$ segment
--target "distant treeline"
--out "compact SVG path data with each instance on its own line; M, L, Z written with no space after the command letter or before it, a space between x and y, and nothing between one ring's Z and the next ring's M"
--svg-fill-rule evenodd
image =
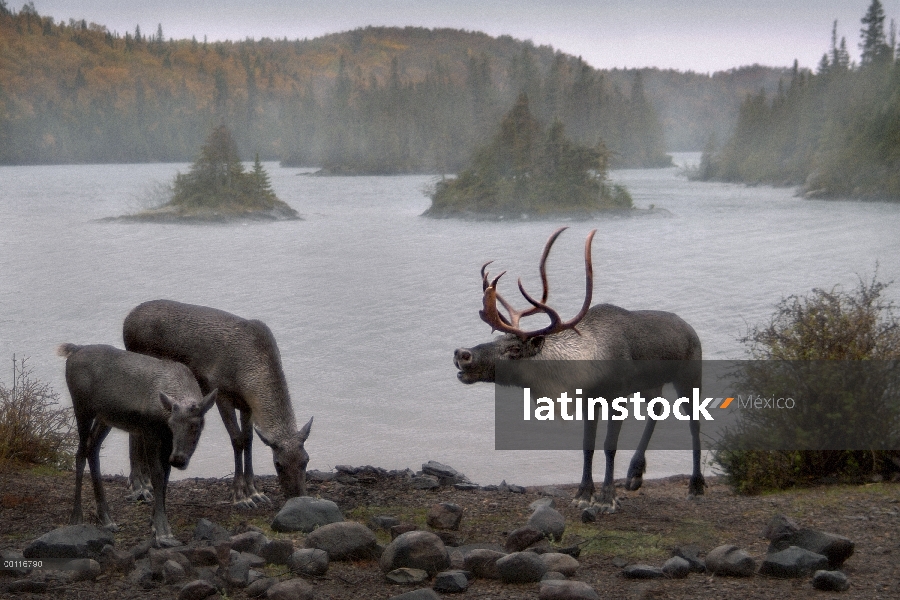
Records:
M704 153L699 176L704 179L803 186L802 191L807 197L831 197L900 200L900 73L893 22L888 35L885 31L885 15L879 0L874 0L862 20L860 64L851 62L845 38L838 41L836 22L832 34L831 48L823 56L815 73L794 69L789 83L780 87L771 98L762 91L747 98L741 107L735 132L721 148L711 144Z
M651 69L599 71L574 57L505 36L497 38L475 32L413 28L368 28L301 41L263 39L229 43L166 39L161 26L149 34L137 30L122 35L85 20L62 23L38 14L30 2L16 13L0 0L0 164L109 162L190 161L212 128L224 123L231 129L242 155L326 168L338 172L454 172L462 166L476 146L484 142L521 91L528 94L535 115L548 126L558 117L574 141L594 147L601 139L612 154L612 166L654 166L666 164L665 149L699 149L711 132L728 132L748 84L771 88L779 75L775 69L751 68L709 76Z

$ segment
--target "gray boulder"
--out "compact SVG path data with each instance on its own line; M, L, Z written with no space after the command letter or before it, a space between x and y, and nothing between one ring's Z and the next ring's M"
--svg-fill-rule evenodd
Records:
M180 553L185 556L193 567L216 566L219 564L219 557L216 548L209 546L197 546L195 547L190 547L180 550Z
M266 592L266 597L270 600L313 600L314 596L314 588L302 579L296 578L277 583L268 588Z
M325 550L316 548L305 548L296 550L291 556L288 561L288 566L292 572L296 573L303 576L322 576L327 572L329 565L329 555Z
M433 575L449 567L450 561L449 554L443 542L434 533L423 531L411 531L397 536L385 549L379 561L381 569L386 572L403 567L422 569Z
M173 584L184 579L186 575L184 567L176 561L169 559L162 566L160 571L163 582L168 585Z
M433 589L438 592L445 593L459 593L464 592L468 589L469 581L464 571L457 570L440 572L436 574Z
M433 589L427 588L420 589L408 592L388 598L388 600L440 600L440 597Z
M308 533L319 527L332 523L344 521L343 517L337 505L332 501L305 496L289 498L282 508L276 515L272 522L271 527L274 531L283 532L299 531L304 533Z
M421 489L425 490L432 489L440 488L440 483L438 478L428 475L423 475L410 478L410 486L414 489Z
M666 577L661 568L643 564L630 564L623 569L623 574L626 578L633 579L653 579Z
M686 578L691 571L691 565L689 561L679 556L673 556L665 562L662 568L663 573L668 577L675 579Z
M453 503L443 502L433 505L429 510L427 517L427 525L433 529L454 531L458 530L463 514L463 509L458 505Z
M437 478L440 485L452 485L458 483L467 483L468 479L463 475L451 467L435 461L429 461L421 466L423 475L431 476Z
M528 526L533 528L542 532L551 540L557 541L562 538L566 526L564 517L560 512L549 506L538 507L529 519Z
M848 579L844 573L837 571L819 570L813 574L812 584L815 589L825 591L846 591L850 586Z
M317 548L327 552L330 561L339 561L371 557L377 542L375 535L372 531L360 523L345 521L325 525L313 531L306 537L305 544L306 548Z
M99 561L104 545L114 545L115 541L112 533L89 524L80 524L59 528L51 531L28 544L23 550L22 555L28 559L53 558L91 558Z
M389 582L401 585L413 585L425 582L429 577L427 571L420 569L407 568L403 568L395 569L387 573L385 577Z
M807 550L814 553L826 556L829 562L829 569L833 570L838 568L853 554L855 545L849 538L835 534L809 529L800 529L772 541L767 552L772 553L793 546Z
M259 555L261 549L269 540L263 533L251 530L231 537L231 548L239 552L248 552Z
M556 552L548 552L540 555L546 566L548 571L555 571L561 573L569 578L574 575L580 565L579 561L570 555Z
M286 565L294 551L293 543L289 540L285 540L275 539L270 541L261 548L259 554L267 563L274 564L279 564Z
M522 551L545 538L544 532L531 526L526 526L517 529L509 533L505 545L506 552L518 552Z
M210 583L203 580L195 580L183 585L177 596L178 600L202 600L217 593L217 589Z
M539 582L548 569L546 565L540 556L532 552L514 552L497 560L496 563L498 573L501 580L505 583L524 583Z
M480 578L499 579L499 573L496 564L497 560L507 555L505 553L488 549L477 548L466 552L463 556L463 568L468 571L472 572L476 577Z
M756 564L753 558L745 551L733 545L722 545L710 551L706 558L705 563L707 571L713 574L727 576L745 577L752 576L756 570Z
M828 566L828 559L824 556L795 546L791 546L783 550L767 555L760 566L759 574L787 578L799 577L823 570Z
M672 552L673 556L679 557L685 559L690 565L691 572L696 572L701 573L706 571L705 561L699 557L701 551L700 547L695 545L686 545L675 547Z
M223 527L204 518L201 518L195 527L193 538L194 541L206 541L212 544L231 539L231 534Z
M599 597L592 587L586 583L578 581L545 580L541 582L541 586L539 594L539 600L599 600Z
M100 563L93 559L83 558L70 561L66 564L67 572L67 578L69 582L88 581L94 581L100 576L102 571Z

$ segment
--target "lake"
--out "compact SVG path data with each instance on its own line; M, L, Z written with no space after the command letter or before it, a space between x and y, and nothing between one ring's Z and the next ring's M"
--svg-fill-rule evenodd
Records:
M311 468L327 470L339 464L419 469L427 459L449 464L479 483L551 484L580 481L581 452L495 452L493 386L459 384L452 362L453 349L490 340L490 328L478 318L482 295L479 268L493 259L492 272L508 271L499 290L518 307L524 304L513 284L519 276L529 290L539 291L537 268L542 246L559 222L469 222L420 218L430 202L423 192L437 180L431 176L363 177L320 177L266 163L277 196L304 215L305 221L219 225L142 224L94 220L135 212L158 201L161 188L188 164L95 165L0 167L0 381L11 384L13 355L26 356L34 377L48 382L68 404L63 360L54 354L58 343L107 343L122 347L121 326L125 315L140 302L159 297L212 306L269 324L278 342L298 422L316 417L308 443ZM593 248L595 277L594 302L611 302L630 309L660 309L678 313L698 330L706 358L745 358L746 348L739 340L751 325L766 323L781 297L841 285L850 290L877 270L880 281L900 280L900 204L801 200L792 189L690 182L677 169L613 171L612 180L627 185L638 207L660 206L671 214L572 222L556 244L548 264L552 304L565 319L576 313L584 297L583 244L589 229L598 229ZM225 477L234 470L230 443L214 410L189 468L172 477ZM650 452L648 478L690 472L689 452ZM106 473L128 473L126 436L114 432L105 442L100 465ZM270 451L257 438L253 452L257 474L274 474ZM677 154L676 164L696 163L698 154ZM623 476L631 452L622 452L617 467ZM887 289L889 299L900 299L900 285ZM595 478L602 479L602 459L595 462Z

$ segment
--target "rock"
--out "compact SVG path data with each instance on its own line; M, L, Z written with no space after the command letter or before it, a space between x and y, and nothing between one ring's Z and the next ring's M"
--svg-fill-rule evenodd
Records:
M677 556L673 556L665 562L662 568L662 572L668 577L675 579L686 578L691 571L691 563L684 558Z
M691 572L696 572L701 573L706 571L706 565L704 560L699 557L701 550L699 546L693 545L686 545L675 547L672 552L673 556L679 557L687 560L690 565Z
M107 545L114 546L115 541L112 533L88 524L80 524L59 528L51 531L28 544L23 550L22 554L27 559L54 558L91 558L96 560L100 558L103 547Z
M542 582L545 581L566 580L567 579L565 575L559 572L555 571L549 571L545 573L541 580Z
M131 553L115 549L112 545L106 545L101 552L100 563L105 571L127 574L135 568L135 558Z
M440 485L452 485L458 483L465 483L469 480L453 468L436 461L429 461L421 466L423 475L436 477Z
M182 552L171 549L151 549L148 554L148 562L151 570L155 576L162 576L163 570L166 563L171 561L179 565L184 572L189 572L192 566L188 558Z
M328 472L324 472L317 470L309 470L306 474L307 481L312 482L321 483L331 481L335 479L335 473Z
M561 539L565 530L565 519L562 514L553 508L545 506L537 509L529 519L528 526L543 532L550 540L557 541Z
M161 576L164 583L168 585L173 584L185 578L186 574L185 569L177 562L175 560L169 559L162 565L161 572Z
M472 572L475 576L480 578L499 579L499 574L496 564L497 560L507 555L502 552L485 549L473 549L463 554L463 568L468 571Z
M285 540L276 539L270 541L262 547L259 554L267 563L287 565L290 558L294 551L293 543L289 540Z
M812 584L815 589L825 591L846 591L850 586L848 579L845 574L839 571L830 570L819 570L814 573L812 580Z
M526 491L525 487L518 485L511 484L508 486L508 490L513 493L520 494L524 494L527 492Z
M403 567L422 569L433 575L449 566L449 553L441 540L434 533L423 531L411 531L400 535L387 546L379 561L381 569L386 572Z
M630 564L623 569L623 574L626 578L633 579L652 579L665 577L665 576L661 568L651 566L644 564Z
M594 591L592 587L586 583L577 581L543 580L541 584L539 595L539 600L599 600L598 594Z
M245 590L248 597L254 598L263 596L269 588L278 583L278 579L270 577L263 577L249 584Z
M555 571L561 573L569 578L574 575L580 565L579 561L567 554L556 552L548 552L540 555L546 566L548 571Z
M555 509L556 505L554 498L546 496L536 500L529 504L529 508L533 511L543 507L549 507Z
M412 477L410 480L410 486L414 489L435 489L440 487L440 483L437 477L425 475Z
M800 529L790 534L783 536L771 542L768 551L770 553L786 549L790 546L795 546L827 557L829 562L829 569L834 570L840 567L854 552L854 543L848 538L838 535L810 529Z
M590 506L581 511L581 519L582 523L589 523L596 522L598 515L601 511L600 506Z
M371 557L376 544L376 538L374 533L362 524L348 521L342 521L325 525L313 531L306 537L305 544L306 548L317 548L326 551L330 561L339 561Z
M303 580L298 578L277 583L268 588L266 592L266 597L270 600L313 600L314 594L314 588Z
M190 547L180 550L180 553L185 556L193 567L212 566L217 566L219 563L218 553L215 547L209 546L199 546L195 547Z
M47 592L49 586L48 582L43 580L19 579L11 583L6 587L5 591L11 594L43 594Z
M385 577L389 582L402 585L413 585L425 582L429 577L427 571L420 569L416 569L403 567L388 572Z
M447 547L456 547L460 545L460 542L458 537L454 532L450 531L440 530L433 531L441 540Z
M627 560L621 557L612 557L611 561L614 566L618 568L624 568L629 564Z
M202 517L196 525L193 536L193 541L207 541L214 545L219 542L227 540L231 541L231 535L225 528Z
M469 581L466 575L463 571L456 570L452 571L444 571L436 574L433 589L438 592L445 593L459 593L464 592L468 589Z
M126 580L130 585L144 589L149 589L155 587L154 575L149 566L149 561L141 561L143 564L136 564L136 568L127 576Z
M0 569L0 576L21 578L25 577L29 574L30 569L11 566L16 562L25 560L24 556L19 552L9 549L0 551L0 560L2 560L4 565L10 564L10 566ZM104 548L111 548L111 546L107 546Z
M458 531L463 514L463 509L457 504L445 502L441 502L433 505L429 510L427 517L427 525L433 529Z
M287 564L291 571L303 576L321 576L326 573L329 565L329 554L324 550L316 548L303 548L295 551L290 557Z
M454 489L465 491L476 491L481 489L480 485L473 483L457 483L453 485Z
M545 534L540 530L530 526L526 526L517 529L509 533L505 545L506 552L519 552L524 550L530 546L544 539Z
M753 558L745 551L733 545L722 545L710 551L706 558L705 563L706 568L709 573L717 575L745 577L752 576L756 569L756 564Z
M800 530L799 525L792 519L784 515L779 514L773 517L766 527L763 532L763 537L771 541L779 540L789 536Z
M433 590L429 588L423 588L391 597L387 600L440 600L440 596Z
M791 546L783 550L767 555L760 566L759 574L787 578L804 576L826 568L829 560L824 556L795 546Z
M69 561L66 566L67 570L67 578L69 582L88 581L95 581L101 574L102 570L99 562L92 559L83 558Z
M418 526L411 524L406 524L402 523L390 527L389 531L391 535L391 539L393 540L400 535L408 532L418 530Z
M384 515L382 516L373 516L369 523L376 529L380 529L388 531L394 526L400 524L399 518Z
M239 552L239 559L248 562L251 569L256 569L263 568L266 563L265 559L255 554L248 552Z
M195 580L183 585L177 596L178 600L202 600L217 593L217 589L209 582L202 580Z
M249 584L249 579L251 567L250 561L242 556L238 556L235 560L232 560L226 569L224 574L227 584L231 587L243 588Z
M496 560L496 566L500 579L505 583L522 583L539 582L548 569L540 556L532 552L515 552Z
M259 555L261 549L269 540L263 533L255 531L248 531L231 537L231 548L239 552L248 552Z
M290 498L276 515L272 522L271 527L274 531L283 532L299 531L304 533L308 533L319 527L332 523L344 521L343 517L337 505L332 501L304 496Z

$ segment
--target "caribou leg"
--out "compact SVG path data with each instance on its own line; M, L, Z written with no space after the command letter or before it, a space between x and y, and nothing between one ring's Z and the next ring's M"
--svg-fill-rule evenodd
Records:
M115 532L118 528L109 515L109 509L100 473L99 460L99 454L102 443L112 428L96 418L91 428L87 443L87 460L90 471L98 515L101 526Z
M241 422L241 433L243 440L244 466L244 489L245 497L252 502L254 506L263 503L271 503L270 499L264 494L257 491L255 487L255 481L252 463L252 444L254 431L251 420L252 413L248 410L240 410Z
M706 481L701 471L701 461L700 426L700 422L692 419L689 423L690 432L692 440L693 462L693 470L689 485L689 496L692 497L705 494Z
M247 487L245 483L244 464L244 455L246 440L237 422L236 409L233 399L227 394L219 393L216 403L224 424L232 443L235 467L234 471L232 501L239 508L255 508L255 503L247 494Z
M143 436L146 455L150 458L149 468L151 481L155 490L152 520L152 529L156 544L162 548L178 546L182 544L173 535L166 514L165 500L167 485L171 469L169 460L172 450L172 442L171 435L165 435L160 438L153 436Z
M583 502L590 503L594 493L595 488L592 476L592 465L596 439L597 423L596 419L586 419L584 423L583 446L583 470L581 483L573 502L578 505Z
M138 434L130 434L129 439L129 452L130 464L129 487L133 492L127 496L127 500L135 502L153 502L152 484L150 480L149 467L149 458L146 454L143 441Z
M614 463L618 440L622 425L622 421L616 421L610 420L608 424L606 438L604 444L604 452L606 461L605 468L604 480L601 491L600 497L594 499L594 504L599 506L602 512L611 513L615 511L617 507L616 495L614 479Z
M629 465L626 477L625 489L631 491L638 490L642 485L642 477L646 469L646 462L645 453L656 426L656 421L647 415L647 422L636 450ZM646 390L642 392L644 398L648 400L660 396L662 391L662 386L654 389Z

